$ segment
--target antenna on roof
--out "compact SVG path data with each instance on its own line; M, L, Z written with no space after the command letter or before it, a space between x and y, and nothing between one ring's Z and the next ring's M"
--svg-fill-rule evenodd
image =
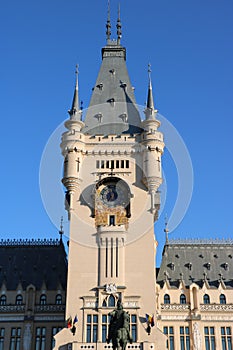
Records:
M168 242L168 235L169 231L168 226L168 217L166 213L165 218L165 227L164 231L166 236L166 245Z
M60 236L60 242L62 242L62 235L64 234L63 225L63 216L61 216L60 228L59 232Z
M107 44L110 40L111 34L111 28L110 13L110 0L108 0L108 8L107 15L108 13L107 17L106 32L107 40Z
M122 32L121 28L122 28L120 16L120 2L118 5L118 13L117 26L116 24L117 30L117 45L120 45L120 41L122 36Z

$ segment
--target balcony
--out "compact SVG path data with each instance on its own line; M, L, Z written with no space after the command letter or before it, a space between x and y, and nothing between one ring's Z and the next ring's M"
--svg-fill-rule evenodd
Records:
M190 304L161 304L161 311L171 311L171 312L173 311L178 312L176 311L181 311L181 312L190 310Z
M205 312L233 312L233 304L200 304L200 311Z

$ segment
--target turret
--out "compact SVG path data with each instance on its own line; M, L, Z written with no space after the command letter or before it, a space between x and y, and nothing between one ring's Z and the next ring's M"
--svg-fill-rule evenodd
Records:
M82 156L84 152L82 138L85 136L82 134L82 130L85 125L81 119L82 115L82 111L79 105L78 72L78 66L76 66L76 81L72 104L71 108L68 112L70 117L64 124L68 131L64 132L62 136L62 140L61 145L62 153L64 157L64 172L62 182L67 189L66 196L67 209L72 209L72 197L74 193L79 186L81 179L80 171L81 169L80 165L82 160Z
M155 213L159 210L160 202L159 194L157 191L162 182L161 156L163 152L164 145L163 138L163 134L157 130L159 128L160 124L156 117L158 111L154 107L154 103L152 86L151 77L151 69L149 64L148 69L149 81L148 86L148 90L146 107L144 111L145 116L145 120L141 123L144 130L142 134L141 143L143 147L143 171L144 175L142 180L151 196L151 212Z

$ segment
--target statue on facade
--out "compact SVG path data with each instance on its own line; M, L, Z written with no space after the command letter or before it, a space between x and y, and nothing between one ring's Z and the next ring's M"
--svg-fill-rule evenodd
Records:
M196 321L194 324L194 330L193 328L194 334L194 349L197 350L201 350L201 335L199 329L198 324Z
M111 312L108 314L111 316L108 333L107 342L108 344L112 339L113 349L114 350L121 350L119 349L125 350L128 340L131 344L132 342L132 338L130 335L130 317L128 313L124 310L122 305L120 301L118 301L117 304L117 308L115 309Z

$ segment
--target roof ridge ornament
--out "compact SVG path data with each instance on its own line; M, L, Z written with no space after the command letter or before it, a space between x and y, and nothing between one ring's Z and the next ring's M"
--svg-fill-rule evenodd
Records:
M80 65L76 64L76 68L75 73L76 76L75 89L72 104L72 106L70 110L68 111L71 120L81 120L82 108L80 108L79 103L79 89L78 82L79 66Z
M122 28L120 16L120 2L118 5L118 13L117 26L116 24L117 30L117 45L120 45L120 43L122 35L122 31L121 27Z
M108 4L107 17L106 29L107 43L110 43L111 37L111 27L110 12L110 0L108 0Z

